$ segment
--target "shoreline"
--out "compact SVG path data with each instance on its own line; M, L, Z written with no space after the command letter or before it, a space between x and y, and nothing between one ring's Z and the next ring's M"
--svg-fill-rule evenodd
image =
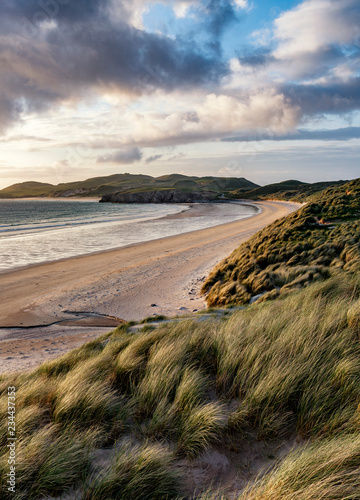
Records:
M284 202L255 202L263 210L253 216L207 228L100 252L42 264L37 264L4 272L0 276L0 358L3 371L15 371L21 369L29 369L52 357L60 355L85 342L84 335L92 338L112 329L110 325L101 326L88 321L86 325L76 322L80 318L75 314L87 313L127 320L140 320L148 316L157 315L173 316L185 314L206 308L204 298L199 295L203 280L214 266L255 233L272 222L298 209L300 204ZM57 347L50 350L48 345L51 339ZM58 323L50 327L44 326L51 323ZM23 327L33 327L25 332ZM55 342L61 338L59 346Z
M29 269L35 267L58 262L65 262L72 259L77 259L85 257L103 254L110 252L133 247L133 246L140 245L161 239L169 238L195 232L205 230L203 229L196 229L174 235L162 237L128 244L108 249L96 250L88 253L76 255L69 257L65 257L58 259L48 260L38 263L33 263L14 267L7 269L0 270L0 276L19 271ZM151 223L156 220L173 220L184 219L202 216L206 216L211 217L211 210L213 202L207 203L197 203L175 204L178 205L184 205L184 209L174 214L168 214L143 220L142 223L145 224ZM209 229L256 216L257 212L252 215L243 217L230 222L226 222L222 224L217 224L204 229ZM252 203L247 202L238 202L237 204L245 205L259 208L259 213L261 212L261 208L256 206L256 202Z
M91 201L93 202L98 201L102 198L100 197L48 197L35 196L33 197L9 198L0 198L0 202L3 201L34 201L34 200L38 201L42 200L44 201L48 200L53 201Z

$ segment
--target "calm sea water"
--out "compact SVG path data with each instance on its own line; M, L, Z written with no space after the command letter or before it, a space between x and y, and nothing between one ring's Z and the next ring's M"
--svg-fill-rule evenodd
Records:
M166 219L164 216L181 212L188 207L181 205L138 205L106 204L90 201L35 199L37 200L0 200L0 270L6 270L31 264L46 262L120 247L135 243L209 227L254 215L258 211L255 207L233 204L217 204L214 215L177 219Z

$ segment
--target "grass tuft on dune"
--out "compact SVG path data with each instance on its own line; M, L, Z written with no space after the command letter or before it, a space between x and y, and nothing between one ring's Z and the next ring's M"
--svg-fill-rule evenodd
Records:
M237 492L237 498L246 500L331 498L336 500L360 498L359 456L360 422L360 329L359 314L360 288L356 275L340 273L330 279L281 296L275 301L256 304L246 309L207 319L196 315L189 319L167 322L148 332L131 333L126 325L29 373L2 376L0 380L0 406L5 415L7 385L17 385L18 409L17 421L19 468L19 481L16 499L56 496L71 490L84 499L190 498L178 465L184 461L190 465L206 451L217 449L230 456L237 443L251 434L255 439L271 441L297 436L301 445L273 467L266 476L250 478L247 490ZM2 452L0 463L2 490L7 467L7 454ZM214 489L197 498L222 498ZM0 427L0 442L6 442L6 427L3 421ZM106 462L97 459L100 452L110 457ZM327 495L321 496L321 487Z

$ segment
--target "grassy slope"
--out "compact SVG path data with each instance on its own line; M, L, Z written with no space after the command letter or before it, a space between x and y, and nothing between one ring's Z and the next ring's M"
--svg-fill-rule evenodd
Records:
M199 317L165 324L153 330L147 324L139 334L129 333L127 324L105 336L42 366L30 374L2 376L0 380L0 414L6 415L6 387L17 386L18 492L13 498L33 499L48 495L56 496L74 486L70 498L89 500L190 498L184 493L181 460L191 461L205 450L215 446L230 457L241 441L252 433L262 440L275 440L285 436L301 436L312 443L299 447L258 483L250 478L248 491L239 492L235 498L250 500L307 500L323 498L356 500L360 497L360 290L358 278L339 272L331 281L318 283L269 303L256 304L242 311L206 319ZM7 469L6 423L3 419L0 430L1 451L0 464L2 487ZM196 498L219 499L221 494L213 490ZM114 454L110 463L99 461L99 453Z
M335 270L350 271L360 270L360 179L335 187L329 188L309 198L309 202L295 213L270 225L241 246L215 268L204 283L203 291L208 293L207 302L209 306L221 306L229 304L243 304L249 302L252 296L265 294L262 300L276 297L282 293L303 286L320 279L328 278Z
M19 183L8 187L0 191L0 198L15 198L41 196L48 195L52 190L54 186L51 184L37 182L33 182L29 182Z
M229 197L236 199L249 199L253 200L268 199L273 199L297 201L301 202L306 201L313 195L315 195L327 188L332 187L340 186L349 181L318 182L310 184L301 182L296 180L288 180L282 182L268 185L245 191L241 189L235 190L229 193Z
M110 194L118 192L131 192L170 189L205 191L213 191L217 193L227 193L239 188L246 190L255 188L257 185L243 178L191 177L176 174L163 176L156 178L146 175L117 174L105 177L98 177L79 182L63 183L56 186L48 184L33 182L22 183L11 186L0 191L0 198L10 198L44 196L60 196L72 192L78 196L101 196L105 194Z

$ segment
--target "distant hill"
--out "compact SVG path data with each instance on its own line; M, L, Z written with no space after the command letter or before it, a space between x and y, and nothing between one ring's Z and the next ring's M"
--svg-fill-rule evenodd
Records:
M146 175L137 175L125 173L102 177L91 178L84 181L65 183L55 185L37 182L25 182L10 186L0 191L0 198L51 197L78 197L101 196L116 194L132 194L140 192L168 190L176 190L180 192L190 193L194 191L210 193L210 198L226 196L237 190L241 190L242 193L259 187L258 185L244 178L203 177L187 176L179 174L166 175L156 178Z
M256 187L255 189L247 190L238 189L230 193L229 196L235 199L250 199L254 200L263 199L272 199L272 198L284 200L300 201L298 202L306 201L313 195L320 192L325 189L331 187L340 186L349 181L334 181L311 183L306 183L296 180L287 180L282 182L271 184L261 187Z
M29 181L31 182L26 182L15 184L0 191L0 198L16 198L42 196L49 191L55 187L51 184L44 183L38 182L33 182Z
M300 201L310 201L313 196L330 187L340 187L349 181L335 181L311 183L307 183L297 180L289 180L264 186L260 186L244 178L230 177L232 178L210 176L200 177L177 174L164 175L157 178L147 175L125 173L92 178L82 181L63 183L56 185L32 181L15 184L0 191L0 198L6 199L36 197L101 197L103 201L118 200L129 200L141 197L145 200L151 197L150 193L161 193L165 190L169 193L157 194L156 198L167 200L175 197L169 192L174 192L177 199L194 199L194 193L199 200L213 200L226 198L233 199L247 199L251 200L272 199Z

